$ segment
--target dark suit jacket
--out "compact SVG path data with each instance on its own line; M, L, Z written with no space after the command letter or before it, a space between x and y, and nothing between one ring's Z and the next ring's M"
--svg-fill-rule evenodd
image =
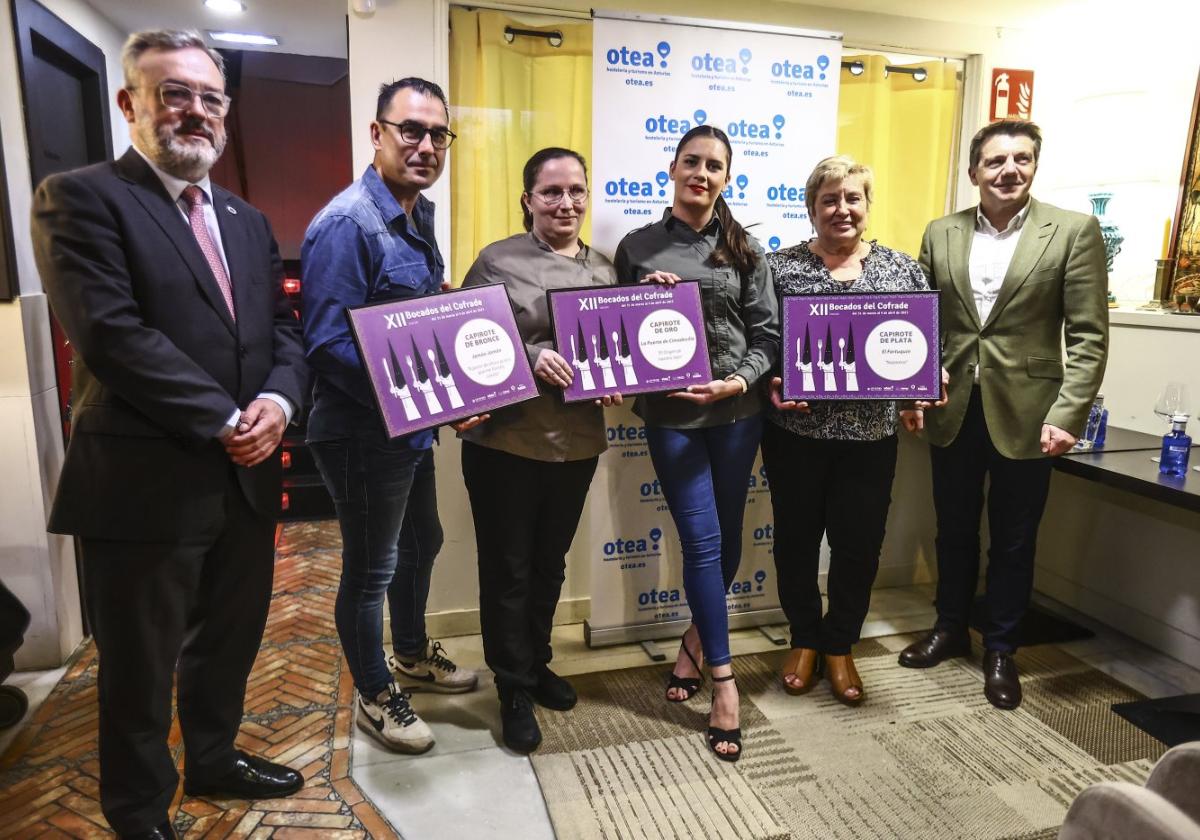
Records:
M281 393L299 409L307 376L297 323L282 289L282 265L268 221L259 211L214 184L213 201L232 284L237 320L230 318L216 281L187 222L147 163L132 148L119 160L49 177L39 187L34 198L32 231L38 268L51 305L73 346L73 428L48 530L96 539L164 541L212 533L221 526L223 499L232 469L253 509L265 516L277 516L280 503L280 463L274 455L253 469L235 468L215 437L237 407L243 408L263 390Z
M930 222L925 232L919 260L933 288L941 290L942 363L950 375L947 406L925 412L925 437L934 445L947 446L956 438L965 416L977 365L988 432L999 453L1011 459L1041 458L1040 437L1043 422L1079 436L1104 376L1108 342L1107 276L1104 245L1096 218L1030 199L1031 205L1005 278L986 322L981 323L971 287L969 257L975 231L976 207Z

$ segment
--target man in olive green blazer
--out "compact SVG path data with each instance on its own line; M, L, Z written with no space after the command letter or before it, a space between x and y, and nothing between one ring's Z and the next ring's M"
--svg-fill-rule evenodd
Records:
M1032 592L1036 539L1049 488L1052 459L1071 449L1084 427L1104 373L1108 336L1106 255L1097 219L1042 203L1029 196L1041 147L1040 131L1033 123L1008 119L983 128L971 142L969 176L980 192L980 205L931 222L925 232L919 260L933 287L941 291L942 359L950 377L945 407L905 415L905 425L923 431L931 446L938 561L937 622L932 632L900 653L901 666L931 667L950 657L970 654L968 619L977 584L985 476L991 478L987 496L990 540L985 599L987 612L983 630L985 694L997 708L1016 709L1022 697L1014 655L1017 631Z

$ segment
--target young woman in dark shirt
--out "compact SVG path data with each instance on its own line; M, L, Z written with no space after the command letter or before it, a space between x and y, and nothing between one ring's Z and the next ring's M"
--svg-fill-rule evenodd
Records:
M769 271L759 246L733 217L722 196L730 180L731 145L722 130L702 124L682 136L669 170L674 186L674 201L661 220L625 236L613 259L621 283L699 281L713 381L668 394L639 397L634 410L645 422L649 452L682 543L684 584L694 623L685 633L667 692L669 702L687 701L699 690L703 660L712 670L714 689L708 739L713 752L724 761L736 761L742 753L737 689L733 680L725 594L740 563L742 524L749 477L762 433L763 398L756 384L773 366L778 353L778 309Z

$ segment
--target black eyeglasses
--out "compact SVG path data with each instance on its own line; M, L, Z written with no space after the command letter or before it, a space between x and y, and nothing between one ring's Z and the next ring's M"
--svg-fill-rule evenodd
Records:
M564 191L561 187L549 187L533 193L547 206L559 206L566 198L573 204L583 204L587 200L589 193L586 187L576 185Z
M160 84L157 89L160 100L165 107L177 111L185 111L191 108L193 100L198 96L204 110L209 117L216 118L223 117L228 111L231 101L230 97L222 93L214 91L196 91L184 85L168 82Z
M377 122L393 126L398 129L401 137L406 144L418 146L428 134L434 148L438 150L445 150L452 144L457 135L445 128L430 128L414 121L406 121L398 123L380 118Z

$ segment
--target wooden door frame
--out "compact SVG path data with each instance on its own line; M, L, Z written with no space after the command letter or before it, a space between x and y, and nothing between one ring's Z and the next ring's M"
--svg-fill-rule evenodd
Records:
M93 162L111 160L113 155L106 63L102 50L35 0L11 0L14 32L17 48L22 105L28 148L31 153L30 167L32 186L36 189L40 167L32 156L33 150L44 147L41 127L31 118L27 104L31 91L30 69L36 60L35 43L39 40L59 53L64 62L83 71L84 119L87 132L88 157Z

